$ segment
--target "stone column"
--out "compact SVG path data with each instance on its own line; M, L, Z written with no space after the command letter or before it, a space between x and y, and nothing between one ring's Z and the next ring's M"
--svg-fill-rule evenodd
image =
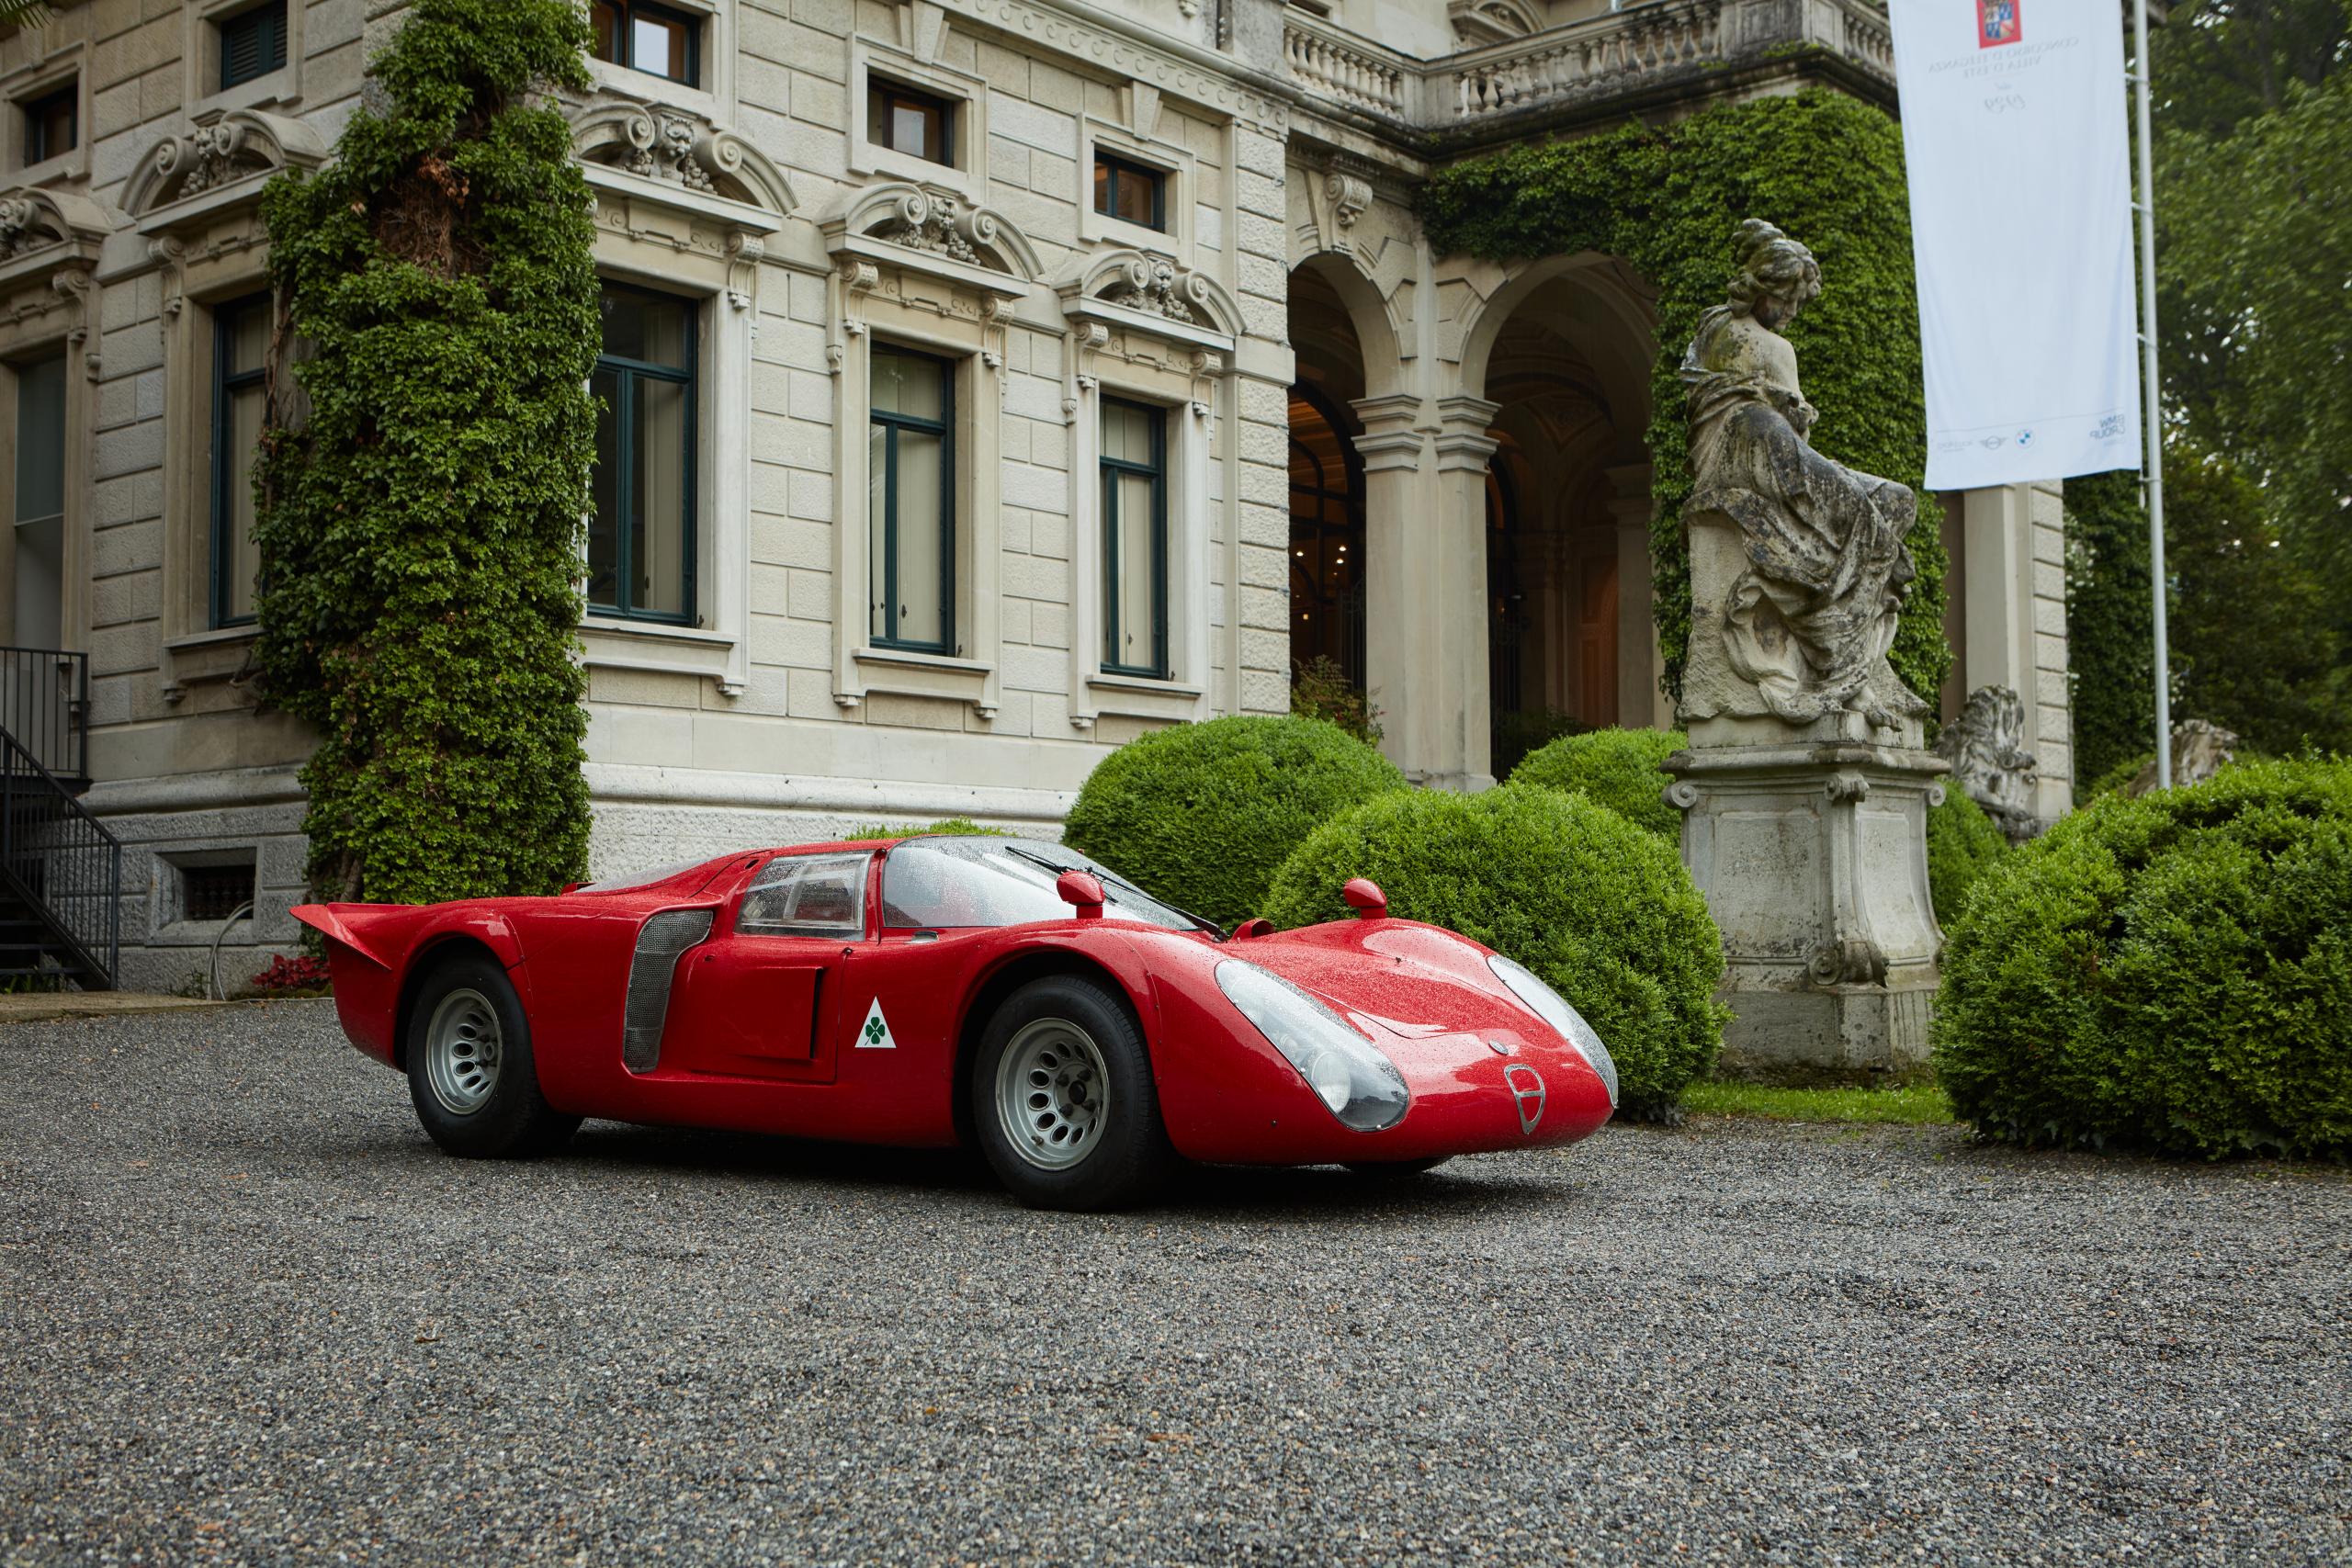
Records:
M1418 784L1473 791L1490 785L1484 470L1497 443L1484 433L1497 405L1467 396L1439 400L1435 422L1422 419L1423 401L1407 393L1360 400L1353 404L1366 428L1356 443L1364 461L1367 529L1366 683L1384 727L1383 750Z
M1961 492L1964 618L1959 657L1964 694L1991 685L2016 691L2025 708L2023 748L2036 756L2037 783L2031 805L2037 816L2053 819L2072 807L2073 772L2064 604L2063 496L2057 484L2036 482Z
M1663 660L1657 633L1653 598L1650 528L1655 513L1650 464L1613 467L1606 472L1614 492L1609 506L1616 525L1617 581L1618 726L1630 728L1671 727L1672 710L1662 687Z

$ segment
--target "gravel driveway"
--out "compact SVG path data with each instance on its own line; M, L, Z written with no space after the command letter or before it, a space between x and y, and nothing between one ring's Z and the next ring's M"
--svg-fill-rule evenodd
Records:
M402 1082L345 1047L325 1002L0 1028L0 1560L708 1562L2050 1562L2085 1559L2346 1563L2352 1547L2352 1182L2343 1171L2270 1166L2209 1168L1979 1151L1955 1133L1708 1122L1678 1132L1615 1128L1564 1154L1480 1157L1387 1191L1337 1171L1206 1173L1160 1210L1113 1218L1044 1215L1016 1208L965 1160L590 1124L562 1158L520 1167L445 1159L415 1128Z

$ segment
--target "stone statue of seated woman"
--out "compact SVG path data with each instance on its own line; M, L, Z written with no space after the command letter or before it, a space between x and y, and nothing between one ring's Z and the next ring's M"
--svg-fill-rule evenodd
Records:
M1695 485L1683 513L1692 555L1692 625L1682 705L1684 720L1773 718L1807 729L1814 737L1918 745L1917 717L1927 705L1896 677L1886 659L1916 570L1904 540L1915 519L1916 498L1905 485L1850 469L1815 452L1808 439L1816 414L1801 391L1794 349L1779 332L1820 289L1820 271L1812 253L1769 223L1748 219L1736 243L1740 267L1725 303L1704 313L1679 372L1686 388L1690 463Z

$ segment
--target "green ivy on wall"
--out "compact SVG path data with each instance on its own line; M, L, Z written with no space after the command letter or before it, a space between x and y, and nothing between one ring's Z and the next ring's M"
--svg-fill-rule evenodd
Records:
M578 582L596 413L586 389L600 339L588 190L560 111L531 96L552 85L587 91L585 13L571 0L416 0L391 45L371 63L372 93L340 137L334 161L313 175L274 178L264 201L280 319L271 357L271 423L257 471L260 660L268 701L314 725L321 741L304 771L311 886L325 897L410 902L550 890L582 872L588 829Z
M2077 800L2087 800L2093 785L2123 762L2152 753L2154 730L2152 562L2147 524L2137 471L2123 470L2070 479L2064 484L2068 646Z
M1652 530L1656 615L1669 693L1678 694L1690 626L1689 561L1679 514L1690 488L1684 408L1676 369L1702 310L1723 302L1734 269L1731 243L1743 218L1765 218L1813 249L1822 267L1824 290L1790 328L1808 398L1822 412L1813 438L1822 452L1849 466L1920 487L1926 448L1918 329L1900 130L1883 112L1839 92L1815 90L1718 107L1662 128L1636 124L1580 140L1521 146L1443 169L1425 186L1420 215L1435 247L1499 260L1595 251L1623 258L1657 290L1657 344L1649 439L1657 515ZM1890 659L1900 675L1932 703L1951 660L1942 632L1945 566L1938 507L1925 494L1908 544L1919 570Z

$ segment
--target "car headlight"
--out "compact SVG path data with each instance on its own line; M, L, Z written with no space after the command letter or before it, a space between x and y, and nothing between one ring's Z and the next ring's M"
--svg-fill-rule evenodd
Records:
M1577 1010L1532 972L1507 957L1495 953L1488 957L1489 967L1499 980L1525 1005L1577 1049L1604 1082L1613 1111L1619 1100L1618 1074L1610 1053L1594 1030Z
M1409 1095L1401 1076L1386 1056L1324 1004L1289 982L1256 965L1236 959L1218 964L1215 977L1227 998L1300 1073L1341 1124L1359 1131L1377 1131L1395 1125L1408 1109Z

